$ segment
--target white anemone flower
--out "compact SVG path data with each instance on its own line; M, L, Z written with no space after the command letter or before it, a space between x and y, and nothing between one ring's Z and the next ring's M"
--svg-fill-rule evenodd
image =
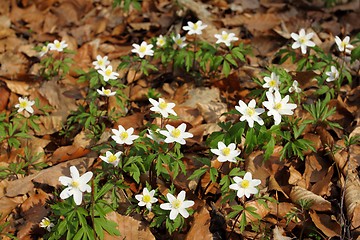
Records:
M135 195L135 198L139 201L138 206L143 207L141 206L146 206L146 207L150 212L151 210L152 204L157 202L158 200L158 199L154 197L155 191L156 190L152 190L150 191L146 188L144 188L142 194Z
M33 108L32 107L35 103L35 101L31 101L26 97L23 98L21 97L18 98L19 102L19 103L15 105L15 108L18 108L17 112L23 112L21 111L25 110L31 114L35 113L34 112Z
M135 128L130 127L129 129L125 130L125 128L123 126L119 125L118 127L118 131L117 129L112 129L112 131L114 134L111 138L116 141L117 144L125 144L130 145L134 143L132 142L140 136L137 135L133 135L134 129Z
M163 135L167 137L166 138L164 141L164 142L169 143L177 142L181 144L182 145L186 144L186 143L185 139L193 137L193 134L190 133L185 131L186 129L186 125L187 124L183 123L176 128L168 124L164 127L168 130L162 130L158 131Z
M157 39L156 44L158 47L163 47L166 43L166 38L164 36L160 35L159 36Z
M150 108L150 110L160 114L165 118L166 118L171 114L175 116L177 116L176 112L172 109L176 106L175 105L174 103L166 102L164 99L160 98L159 97L159 101L157 101L151 98L149 98L149 100L153 106L153 107Z
M59 180L62 185L67 186L60 194L60 198L62 199L66 199L70 197L72 195L76 204L76 205L80 205L82 201L82 194L85 192L91 192L91 187L87 184L91 179L93 175L91 171L84 173L81 177L78 170L75 166L71 166L70 168L70 172L71 178L66 176L63 176L59 177Z
M237 196L240 198L244 196L247 198L248 198L252 195L250 194L256 194L258 193L258 189L255 187L261 184L261 180L257 179L252 179L252 174L249 172L247 172L244 176L244 178L238 177L237 176L233 178L233 179L235 183L232 184L228 187L231 189L237 191Z
M222 33L220 34L216 34L214 35L216 39L217 38L216 44L224 43L227 47L228 47L232 44L230 43L238 40L238 38L234 36L236 35L233 33L227 33L226 31L222 31Z
M306 34L304 29L299 30L299 34L293 33L291 33L291 37L296 41L292 44L292 48L294 49L301 48L301 50L302 54L306 54L307 50L307 47L314 47L315 45L315 44L311 39L314 35L314 33L313 32Z
M250 128L253 128L254 124L254 122L256 122L260 125L263 125L264 123L262 119L258 116L261 114L265 111L263 108L255 108L256 106L256 102L253 98L249 103L247 106L242 100L239 100L239 106L235 106L235 109L242 114L240 121L245 121L245 119L248 123Z
M279 79L279 76L274 72L272 72L270 76L271 77L264 77L265 84L263 84L264 89L265 88L269 88L269 91L272 92L276 90L280 91L279 90L279 87L281 83Z
M180 34L176 34L178 35L172 37L172 38L175 43L180 49L184 48L187 44L188 43L185 43L186 38L185 36L183 37L182 38Z
M342 40L337 36L335 37L335 41L337 45L340 52L344 52L345 50L345 53L350 54L351 54L351 50L355 47L353 45L349 44L350 40L350 38L351 37L347 36Z
M108 97L116 95L116 92L112 92L111 89L105 89L103 86L101 90L97 89L97 92L100 93L98 94L102 96L106 96Z
M110 79L115 80L120 75L116 72L113 72L112 66L110 65L105 68L101 69L99 69L97 70L100 75L102 75L105 82L109 81Z
M202 21L199 20L195 23L189 21L188 24L188 26L183 26L183 30L188 31L188 34L191 35L193 34L200 35L202 34L202 30L203 30L208 26L204 24L203 25Z
M327 82L331 82L337 80L339 77L339 73L336 67L335 66L331 66L330 70L332 70L325 73L328 76L326 80Z
M235 158L242 152L236 149L236 145L234 143L230 143L227 147L223 142L218 142L218 149L210 149L210 151L218 156L217 158L219 162L225 162L227 161L232 162L236 162L236 160Z
M282 116L283 115L293 115L294 112L292 110L296 108L297 106L296 104L288 103L289 99L289 95L287 95L283 98L281 98L281 95L279 91L275 91L274 94L268 91L266 94L268 101L264 101L263 104L269 111L267 113L268 116L273 116L275 124L276 125L280 124Z
M108 163L114 166L117 166L120 160L120 156L122 153L122 151L118 151L118 152L114 154L109 151L108 150L105 154L105 156L100 156L100 159L107 163Z
M50 218L44 217L41 221L39 225L42 228L46 228L46 230L50 232L52 227L56 226L53 224L55 223L50 223L52 222L48 219Z
M183 189L178 195L177 197L168 192L166 196L169 203L164 203L160 205L160 208L164 210L170 210L170 214L169 216L171 220L175 220L178 215L179 214L185 218L189 218L189 212L185 209L194 205L194 201L190 200L185 200L186 193Z
M289 93L291 93L295 91L297 93L303 92L302 91L302 90L299 86L299 85L298 81L294 80L292 85L289 89L289 91L288 89Z
M48 44L49 48L49 50L54 50L60 52L62 52L67 46L68 48L68 45L65 40L63 40L60 42L57 40L56 40L52 43Z
M135 44L135 43L131 45L135 48L130 51L138 54L140 58L144 58L144 56L153 56L154 51L152 50L153 46L152 44L148 44L144 41L140 44L142 45Z
M95 58L98 60L92 62L93 66L94 64L94 69L106 69L106 68L110 63L109 59L108 61L108 56L101 57L103 56L99 55Z
M51 44L46 45L42 46L42 47L39 53L39 57L43 57L49 50L50 46L49 45Z

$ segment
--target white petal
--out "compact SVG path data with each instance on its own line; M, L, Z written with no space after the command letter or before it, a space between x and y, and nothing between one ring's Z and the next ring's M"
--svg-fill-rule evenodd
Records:
M183 208L188 208L194 205L194 201L190 200L187 200L183 202L182 205Z
M76 204L76 205L80 205L82 201L82 192L77 190L74 190L73 193L73 197Z
M74 166L71 166L70 169L70 174L73 180L77 180L79 177L79 173L78 169Z
M85 183L89 182L93 175L93 173L89 171L90 172L87 172L80 177L79 181L82 183L87 184Z
M180 212L176 209L171 209L170 215L169 216L171 220L174 220L177 216L179 213Z
M250 181L251 179L252 181L252 176L251 172L246 172L243 179L246 180Z
M62 199L66 199L73 195L72 189L71 187L67 187L69 188L65 188L60 194L60 198Z
M63 185L67 186L72 183L72 178L64 176L60 176L59 179L60 183Z
M180 207L179 212L184 218L188 218L189 216L189 214L187 210L183 208L181 208Z
M161 209L166 210L171 210L172 209L172 205L169 203L162 203L160 206Z
M186 192L183 190L178 194L177 199L183 202L185 200Z

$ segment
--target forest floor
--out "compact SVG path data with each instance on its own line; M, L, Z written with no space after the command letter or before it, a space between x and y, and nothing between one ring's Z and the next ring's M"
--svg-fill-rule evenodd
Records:
M63 188L58 180L60 176L69 176L69 166L76 166L82 174L88 170L95 173L99 189L112 177L98 173L102 171L110 171L99 156L104 156L106 148L123 151L124 170L116 170L122 184L116 192L115 211L108 213L107 218L115 222L121 236L104 235L106 239L357 239L360 235L360 181L358 172L360 164L360 77L359 46L360 41L359 0L336 1L198 0L144 0L139 3L140 9L131 5L129 10L114 5L112 0L0 0L0 239L33 239L48 238L52 234L38 225L46 216L57 225L67 216L57 217L52 205L64 201L58 196ZM183 123L193 136L183 144L155 146L166 153L171 152L180 163L176 165L161 159L154 149L148 153L143 150L139 139L135 148L120 147L110 138L112 131L120 125L127 129L134 128L135 134L145 138L148 126L164 128L166 124L177 126ZM288 95L297 106L292 116L282 116L282 122L276 128L272 116L261 115L265 122L263 126L257 123L251 129L245 121L240 121L241 113L234 111L240 100L246 103L255 98L258 104L267 100L264 78L273 72L280 76L282 96ZM146 183L158 192L159 203L165 203L168 191L176 195L184 189L187 199L194 201L193 213L169 234L169 219L155 225L158 208L149 213L138 206L134 196L142 193ZM245 172L251 172L253 179L260 179L259 193L248 198L236 198L234 191L228 188L236 175L243 177ZM93 63L98 55L108 57L115 72L119 74L116 80L92 82L95 73ZM220 140L228 144L235 143L240 153L235 162L221 163L209 149L217 148ZM168 119L153 114L149 97L156 98L160 97L175 104L176 117ZM308 47L306 55L291 47L294 42L291 33L299 34L300 29L313 33L314 50ZM179 55L180 49L174 44L164 50L156 44L156 38L162 35L169 39L179 32L189 45L184 55ZM217 44L214 35L225 31L235 33L238 40L232 43L240 52L234 53L223 44ZM55 40L64 40L68 44L66 53L50 51L40 58L38 48ZM144 41L155 46L155 57L138 58L132 51L134 43L139 44ZM194 60L192 53L210 49L207 59L211 59L213 54L231 56L213 69L211 64L200 52ZM335 40L336 35L343 39L348 35L354 48L352 55L340 52ZM182 27L199 20L208 26L198 35L189 35ZM27 97L35 102L33 114L23 111L18 113L19 97ZM95 87L109 87L116 90L117 96L108 97L98 96ZM136 156L141 156L140 161L154 156L149 165L138 162L126 171L125 161L138 161ZM333 64L341 72L332 82L325 81ZM300 93L288 91L295 79L299 83ZM43 60L50 56L60 62L47 63ZM95 217L89 214L87 220L90 226ZM112 199L108 193L103 199ZM126 209L133 209L128 216ZM236 215L230 213L238 208ZM84 199L90 199L86 192Z

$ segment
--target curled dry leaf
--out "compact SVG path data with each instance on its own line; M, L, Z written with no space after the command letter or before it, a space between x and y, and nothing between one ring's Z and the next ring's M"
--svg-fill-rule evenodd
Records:
M316 210L319 211L330 211L331 209L331 203L323 198L319 196L308 190L298 186L294 186L291 191L290 196L292 202L298 204L300 200L302 200L311 201L312 203L310 207L310 209Z
M354 228L358 228L360 225L360 182L359 177L356 171L350 171L347 176L346 182L345 185L345 204L347 211L348 217L351 221L351 227Z
M118 226L117 228L120 232L121 233L121 237L117 236L112 236L105 232L105 240L129 239L138 239L155 240L155 238L151 232L149 227L148 224L147 225L145 221L140 221L132 217L122 215L116 212L111 212L107 214L107 219L116 222Z
M288 179L289 184L294 185L301 186L299 187L305 188L307 187L306 184L305 180L300 172L296 170L293 166L290 166L289 170L290 174L289 181Z
M331 238L333 237L340 236L341 230L340 224L336 221L334 219L336 218L333 216L331 216L327 214L319 214L314 211L310 211L310 216L312 220L316 227L320 229L326 236Z

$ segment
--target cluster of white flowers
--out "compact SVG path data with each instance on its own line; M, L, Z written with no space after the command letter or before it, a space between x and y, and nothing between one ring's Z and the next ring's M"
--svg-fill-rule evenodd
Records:
M192 21L187 22L188 26L183 26L182 29L186 31L188 35L201 35L203 30L208 26L202 22L200 20L196 22L190 22ZM222 31L221 34L216 34L213 36L217 39L216 44L219 44L223 43L228 47L230 47L232 42L236 42L239 38L236 37L234 33L229 33L226 31ZM172 36L172 39L177 47L181 49L187 46L186 40L186 36L181 36L178 32L176 35ZM167 38L162 35L158 35L160 36L156 39L156 45L161 48L162 47L166 44L166 39ZM132 52L138 52L133 49Z
M47 52L51 51L55 51L62 52L66 47L67 49L68 45L65 40L62 40L61 42L58 40L54 40L54 42L43 46L39 54L40 57L44 56Z
M105 56L103 57L99 55L96 57L96 61L93 61L92 64L94 65L94 69L102 76L104 81L107 82L110 80L116 80L119 75L118 73L113 71L110 61L108 60L108 56ZM111 91L111 89L105 89L103 86L102 89L97 89L97 91L99 94L99 95L108 97L116 95L116 92Z

